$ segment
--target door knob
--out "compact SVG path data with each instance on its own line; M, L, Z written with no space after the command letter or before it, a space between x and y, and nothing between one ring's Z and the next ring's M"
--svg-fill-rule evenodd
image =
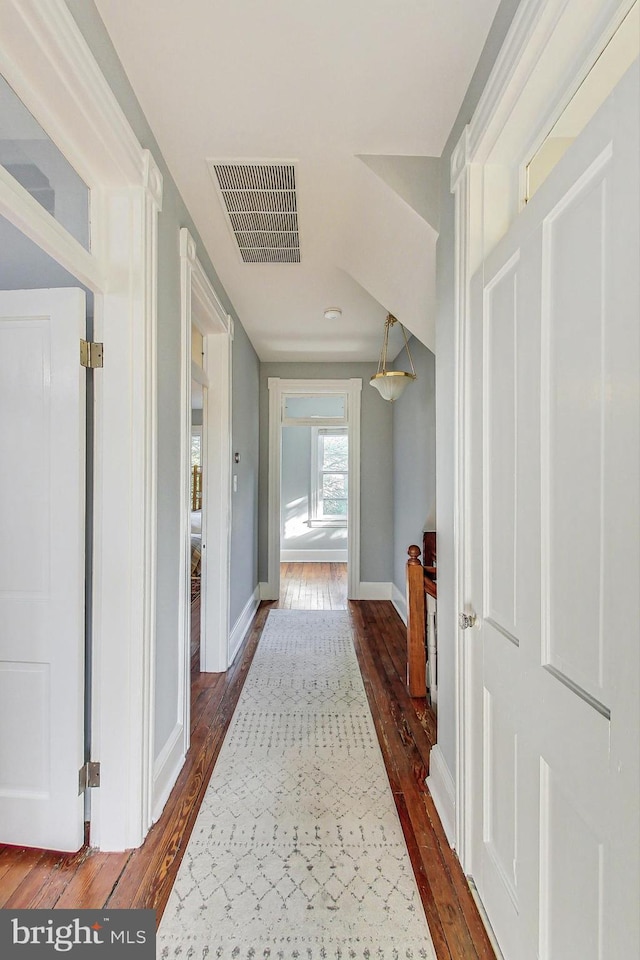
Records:
M465 630L471 628L476 624L477 618L475 614L460 613L458 620L460 629Z

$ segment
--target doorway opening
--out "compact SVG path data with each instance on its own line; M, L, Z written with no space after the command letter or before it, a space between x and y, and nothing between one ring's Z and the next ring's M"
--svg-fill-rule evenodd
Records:
M345 414L345 395L287 397L282 428L280 560L281 580L280 603L294 607L308 609L346 606L348 524L349 452L348 427L343 422Z
M191 543L190 566L190 664L192 677L197 675L201 669L200 645L203 632L202 618L203 608L201 600L204 565L202 542L205 478L204 471L203 424L203 414L207 390L197 379L191 379L191 449L189 490L190 496L190 531ZM198 346L202 346L202 338L194 328L192 332L192 346L194 354Z
M177 650L181 708L175 739L181 750L180 765L189 747L191 711L191 682L202 674L225 672L236 653L230 649L229 612L229 580L231 493L231 354L233 325L197 257L195 242L185 227L180 232L181 280L181 340L182 362L181 399L181 469L180 590L180 637Z
M359 564L360 380L284 380L270 377L269 522L269 578L264 598L283 601L309 609L345 605L347 597L357 600L359 588Z

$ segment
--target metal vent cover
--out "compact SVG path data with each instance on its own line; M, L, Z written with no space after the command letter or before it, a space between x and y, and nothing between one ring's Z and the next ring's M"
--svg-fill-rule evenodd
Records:
M246 263L300 263L300 253L295 171L294 163L272 163L222 162L210 161L210 167L242 259Z

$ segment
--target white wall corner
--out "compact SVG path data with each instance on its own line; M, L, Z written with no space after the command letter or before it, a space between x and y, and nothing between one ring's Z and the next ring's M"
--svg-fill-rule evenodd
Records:
M358 595L358 600L392 600L392 582L364 582L360 581Z
M392 595L391 600L396 610L406 626L407 624L408 615L406 597L405 593L399 590L395 583L392 583Z
M433 800L449 843L454 849L456 845L455 826L455 786L453 777L447 765L439 745L435 744L430 753L429 766L430 772L425 781Z
M258 584L244 607L230 633L229 642L229 666L231 666L246 635L251 625L252 621L261 599L261 590L262 584Z

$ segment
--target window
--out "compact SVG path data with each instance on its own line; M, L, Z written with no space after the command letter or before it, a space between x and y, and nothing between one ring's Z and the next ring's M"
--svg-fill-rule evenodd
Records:
M346 428L316 427L312 429L312 446L311 507L310 524L320 526L346 526L348 509L348 436Z

